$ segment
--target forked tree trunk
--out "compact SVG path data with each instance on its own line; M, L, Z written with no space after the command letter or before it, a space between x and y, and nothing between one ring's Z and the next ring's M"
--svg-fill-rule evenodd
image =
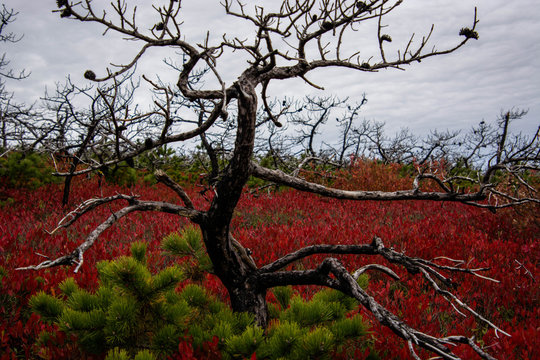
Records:
M248 312L254 314L258 324L264 327L267 323L268 313L266 298L266 289L262 289L249 280L256 270L256 266L247 254L244 248L234 240L230 234L230 225L234 211L241 196L244 187L251 173L251 162L254 145L257 111L257 96L255 90L254 73L246 71L235 84L238 102L237 131L233 155L215 188L215 195L205 220L200 224L205 244L214 268L214 272L228 290L233 311L242 312Z

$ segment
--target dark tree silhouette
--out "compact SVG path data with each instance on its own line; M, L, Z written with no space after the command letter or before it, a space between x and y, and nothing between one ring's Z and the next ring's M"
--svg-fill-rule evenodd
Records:
M445 359L456 359L451 346L456 343L469 344L483 359L493 358L466 336L434 337L412 328L382 306L356 283L355 276L367 270L379 270L396 277L387 267L367 265L351 274L332 254L356 254L380 256L390 263L401 265L410 273L422 276L435 291L457 307L472 314L500 332L505 333L447 290L452 283L443 273L462 272L478 277L483 270L439 265L435 262L407 256L384 246L383 239L375 237L371 243L354 245L316 245L298 250L259 268L246 249L231 236L231 222L236 207L250 176L328 197L353 200L411 200L450 201L494 208L538 201L535 190L522 174L538 167L538 136L511 140L507 130L509 122L516 114L508 113L500 120L504 131L480 129L484 137L470 140L479 146L470 148L471 155L481 152L488 160L481 176L471 179L460 175L443 178L428 165L419 167L413 189L393 192L369 191L346 191L312 183L279 170L266 168L254 160L255 139L261 122L282 126L288 110L268 104L267 90L273 83L299 78L317 88L308 78L310 71L341 67L353 76L385 69L400 69L428 58L453 53L472 39L478 39L476 11L470 27L456 28L456 45L440 51L428 44L434 28L418 42L410 39L394 57L384 51L392 38L386 32L385 17L397 8L403 1L378 0L363 2L344 0L325 1L313 0L284 0L270 11L261 6L248 7L230 0L224 0L223 5L226 15L244 21L252 30L243 38L230 38L225 34L222 38L195 43L184 40L181 1L170 0L155 6L155 25L148 27L139 24L142 18L124 0L112 1L110 8L102 9L89 0L79 2L57 1L60 17L79 22L100 24L106 32L116 32L140 45L139 51L129 63L99 71L87 70L83 76L96 83L108 83L112 92L117 78L130 72L150 48L170 47L181 61L174 86L146 79L154 90L156 108L149 114L139 114L125 108L121 116L117 115L112 98L103 92L99 93L100 101L111 109L95 120L129 128L132 121L145 116L159 131L138 142L125 139L122 131L112 131L109 138L101 140L117 150L104 152L99 162L74 163L69 172L58 174L68 177L85 174L100 168L117 164L160 146L200 138L210 158L212 168L211 185L215 195L208 210L197 209L182 188L161 171L156 174L159 180L178 194L183 205L140 199L129 194L85 201L59 223L58 229L68 227L85 213L113 201L127 201L127 206L116 212L90 233L84 242L69 254L25 269L39 269L61 265L76 265L75 272L83 266L84 254L105 230L121 218L136 211L160 211L186 217L199 226L215 274L228 290L233 310L252 312L261 326L267 326L268 311L265 297L268 290L276 286L313 284L337 289L355 298L382 323L407 342L412 355L416 358L415 346L423 347ZM372 35L379 45L375 54L348 53L353 34L363 22L376 24L377 31ZM217 66L231 50L249 58L237 79L231 84L224 83ZM389 146L378 129L357 129L358 135L372 136L371 140L384 161L396 161L390 150L409 138L407 134ZM234 137L225 164L214 160L222 149L207 139L217 127L226 123ZM317 254L330 255L312 270L283 271L290 263ZM503 172L515 180L519 189L510 195L496 186ZM90 125L79 145L79 150L98 141ZM482 146L488 140L497 143L495 152L487 154ZM305 126L314 134L321 116L317 115ZM424 182L434 182L440 191L423 191ZM464 180L476 185L463 192L457 184ZM432 149L428 148L426 159L444 144L440 143ZM218 84L217 88L209 88L201 79L212 77L207 83ZM177 111L179 106L189 108L191 115ZM344 143L341 156L352 145ZM308 145L309 155L315 155L313 145Z

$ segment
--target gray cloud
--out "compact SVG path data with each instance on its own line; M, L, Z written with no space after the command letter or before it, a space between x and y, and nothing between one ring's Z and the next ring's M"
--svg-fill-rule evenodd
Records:
M384 29L394 38L386 53L391 56L408 41L410 34L414 31L417 40L429 31L431 24L436 24L432 43L440 49L460 42L459 28L471 25L475 5L478 6L480 40L471 42L456 53L431 59L406 67L406 71L387 70L374 74L359 73L325 69L309 75L310 79L325 87L328 93L359 99L366 92L369 101L362 114L366 118L386 122L391 130L407 126L417 133L425 133L432 129L455 129L466 128L482 120L494 120L501 110L516 107L530 109L529 115L514 126L519 130L530 132L539 125L540 111L540 23L535 17L539 0L525 0L510 2L501 0L451 1L435 0L430 2L409 0L391 17L386 20L388 27ZM82 75L86 69L92 69L97 73L103 73L108 63L126 63L137 50L136 43L123 41L112 33L102 36L103 29L98 26L59 19L58 13L52 13L55 1L36 1L4 0L5 5L20 12L17 21L10 26L10 30L25 35L19 43L4 47L15 69L25 68L32 71L31 78L17 82L11 81L7 84L21 101L32 102L42 96L45 88L54 88L55 82L62 82L70 74L75 81L85 84ZM185 1L184 34L189 39L200 41L209 29L211 38L218 41L224 31L230 36L253 36L252 30L226 17L218 1ZM361 27L350 40L349 53L359 50L363 58L375 54L373 25ZM301 96L306 93L321 94L303 82L295 80L273 85L270 91L277 96ZM162 50L149 53L139 65L139 72L151 75L157 71L170 76L174 74L163 73L161 59L166 56L174 57L175 53ZM241 71L246 59L234 53L218 67L229 85ZM140 11L148 11L141 18L144 26L151 27L157 16L142 7ZM108 4L105 0L95 0L95 4ZM149 2L137 0L142 5Z

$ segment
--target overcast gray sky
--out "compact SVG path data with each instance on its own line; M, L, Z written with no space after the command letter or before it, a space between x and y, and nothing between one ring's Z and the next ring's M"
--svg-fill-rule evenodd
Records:
M483 120L493 121L501 111L515 107L529 110L527 117L515 123L514 129L532 133L540 122L540 0L480 0L476 1L408 0L385 21L388 26L385 30L394 40L387 50L387 55L404 46L413 31L418 38L428 32L432 23L436 25L432 45L440 49L460 41L459 31L461 27L471 27L475 5L478 9L480 40L471 42L453 54L432 58L407 67L405 72L392 69L374 73L326 70L310 74L309 78L325 88L325 93L357 99L365 92L369 100L360 117L385 122L391 132L405 126L422 135L431 129L464 129ZM110 62L123 63L137 50L133 43L127 42L112 34L102 35L104 29L97 26L60 18L58 13L51 13L55 8L55 0L0 0L7 7L18 11L17 21L9 26L7 30L25 35L17 44L3 44L0 53L6 52L13 68L31 70L31 76L21 82L8 81L8 86L20 101L33 102L43 95L45 88L54 89L55 82L62 82L69 74L76 83L83 84L87 81L82 76L86 69L93 69L100 76ZM238 35L252 35L252 29L227 17L218 0L183 0L184 18L183 32L188 39L200 39L209 29L213 38L220 38L223 32ZM302 96L306 94L324 94L299 81L291 81L271 87L272 93L279 96ZM137 70L151 76L160 68L162 56L174 56L172 52L155 51L147 54ZM374 28L367 25L355 34L358 38L350 44L351 50L370 51L369 42L376 38ZM229 86L242 69L243 58L231 58L219 68ZM157 22L157 16L143 8L152 2L136 0L142 6L140 12L149 23ZM108 4L109 0L94 0L95 5ZM248 0L248 4L262 3Z

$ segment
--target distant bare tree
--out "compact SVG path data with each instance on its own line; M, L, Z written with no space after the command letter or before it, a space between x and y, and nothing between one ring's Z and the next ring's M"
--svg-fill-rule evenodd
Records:
M305 149L308 156L315 157L319 151L314 150L315 142L315 137L319 132L322 125L326 124L333 109L343 106L346 100L341 100L334 97L323 97L315 98L307 96L302 108L306 110L301 116L292 118L292 122L300 127L299 134L296 138L299 144L301 144Z
M359 103L351 105L347 105L347 112L340 118L336 118L339 124L340 130L340 143L337 149L339 151L337 159L340 164L344 163L346 155L350 152L350 149L355 147L358 140L355 136L359 131L355 124L355 120L356 120L362 107L368 101L364 93L362 101Z
M0 12L0 42L7 43L16 43L22 39L22 35L18 35L12 32L6 33L6 29L8 25L16 20L17 13L12 9L8 9L3 3ZM6 57L6 53L3 53L0 57L0 86L4 86L4 79L14 79L19 80L28 77L29 74L24 70L16 71L9 67L10 61Z
M21 118L27 116L30 110L27 106L15 102L13 98L13 93L6 89L6 79L17 80L22 80L30 75L24 70L17 71L10 67L10 63L5 52L0 55L0 117L1 127L0 131L1 141L0 145L4 152L8 147L8 143L11 139L19 137L17 126ZM7 33L6 29L9 24L15 21L18 13L2 4L0 11L0 43L16 43L23 37L11 32Z
M84 242L69 254L26 268L35 269L76 264L75 272L83 266L84 254L105 230L121 218L136 211L161 211L185 217L198 224L216 275L227 288L233 311L246 311L254 314L259 325L266 326L268 319L266 292L273 287L287 285L320 285L339 290L356 299L379 321L407 342L412 356L417 358L415 347L422 347L445 359L458 359L452 351L452 344L467 343L484 359L493 358L471 339L463 336L434 337L412 328L381 305L357 284L355 277L367 270L379 270L395 278L395 274L387 268L367 265L354 272L347 270L332 254L379 255L390 263L401 265L410 273L422 276L430 287L457 308L466 311L501 333L506 333L459 299L450 291L452 283L444 273L461 272L476 276L485 269L444 266L432 261L411 257L384 246L383 240L375 237L371 243L354 245L316 245L300 249L268 264L257 266L247 250L233 238L231 224L239 200L250 176L328 197L360 201L373 200L414 200L451 201L493 208L538 201L535 191L522 173L538 169L539 140L537 135L525 141L511 141L507 129L513 114L501 119L503 131L494 133L497 146L481 177L470 178L459 175L441 178L432 165L419 167L413 189L393 192L369 191L346 191L323 186L257 163L254 154L256 133L262 131L258 110L261 100L268 121L279 127L286 117L267 104L267 88L276 82L299 78L316 87L307 77L315 69L340 68L358 74L386 69L399 69L427 58L451 53L465 45L471 39L478 39L476 14L470 28L463 27L458 33L464 37L452 47L440 50L428 45L433 28L421 40L414 42L413 35L397 54L390 56L386 51L386 44L392 40L385 23L387 15L399 7L402 1L376 0L365 2L354 1L284 0L270 5L274 10L258 5L251 9L241 3L224 0L223 5L227 16L242 21L253 29L243 39L225 36L214 42L208 38L197 44L186 41L180 19L182 1L170 0L163 5L155 5L155 25L148 29L138 23L141 19L127 1L113 1L109 8L102 9L90 0L75 2L57 0L60 16L77 21L101 24L106 31L118 33L141 44L140 50L129 63L108 69L100 75L88 70L84 77L98 83L109 83L109 92L102 94L92 102L103 104L104 116L92 117L79 146L83 148L102 141L90 134L97 122L110 129L110 136L103 140L112 147L99 162L86 162L59 175L68 176L85 174L105 166L113 165L165 144L180 143L197 138L204 139L225 121L234 131L231 148L224 165L213 165L212 188L215 194L208 209L197 209L184 190L163 172L157 172L158 180L178 193L180 204L143 200L131 195L119 195L86 201L59 223L58 229L68 227L85 213L114 201L127 200L127 206L117 211L88 235ZM156 94L152 114L131 115L130 120L145 116L155 120L161 130L140 142L130 143L119 129L119 124L130 125L114 106L116 79L131 70L149 48L170 47L182 61L175 83L169 86L149 81ZM345 47L360 23L375 23L378 49L374 54L360 54ZM217 65L231 51L244 54L250 59L237 79L231 85L224 82ZM284 271L289 264L316 254L330 255L313 269ZM513 177L524 191L510 194L497 187L500 172ZM464 193L455 184L464 180L473 182L478 186ZM210 157L218 153L218 147L207 140L204 148ZM440 191L424 191L422 186L425 181L434 182ZM389 161L394 161L385 145L376 151ZM177 95L184 105L183 111L176 111L172 103ZM320 115L305 125L315 134ZM374 143L384 145L382 134L376 130ZM207 83L219 84L213 89L199 80L212 77ZM398 139L409 141L410 134L404 132ZM199 69L209 69L203 74Z

